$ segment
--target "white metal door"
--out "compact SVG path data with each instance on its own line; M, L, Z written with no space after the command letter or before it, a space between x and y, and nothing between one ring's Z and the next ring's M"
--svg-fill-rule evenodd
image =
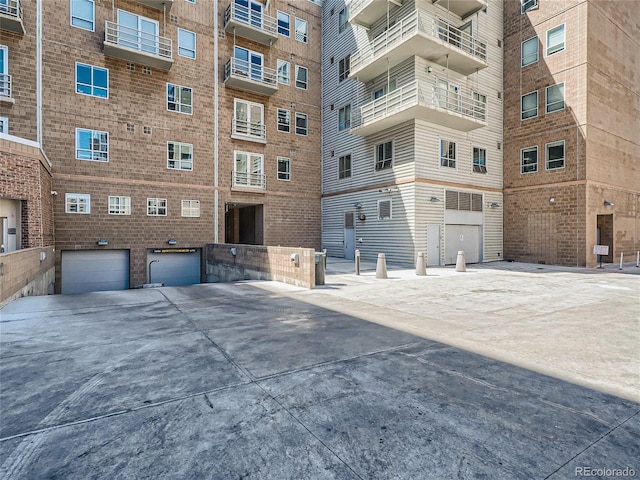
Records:
M481 259L481 235L482 227L477 225L445 225L445 264L455 264L457 259L457 251L465 251L465 259L466 263L478 263Z
M439 224L428 224L426 233L427 239L427 266L439 266L441 261L440 256L440 243L441 237Z
M355 260L355 220L353 212L346 212L344 219L344 258L350 260Z

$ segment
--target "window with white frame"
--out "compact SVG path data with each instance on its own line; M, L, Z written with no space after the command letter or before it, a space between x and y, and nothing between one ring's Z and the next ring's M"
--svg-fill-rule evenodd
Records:
M393 167L392 166L393 156L393 141L386 141L388 142L381 143L375 146L375 170L377 171Z
M302 66L296 65L295 69L296 83L296 88L306 90L308 83L308 72L307 68Z
M167 199L161 198L147 198L147 216L167 216Z
M533 146L521 149L521 160L520 164L521 174L532 173L537 172L538 168L538 146Z
M71 25L80 28L92 31L94 31L95 7L93 0L70 0Z
M553 85L546 88L546 112L547 114L562 110L565 108L564 83L558 83L560 84Z
M76 61L76 93L103 98L108 98L108 70L104 68L80 63Z
M111 215L131 215L131 197L127 196L108 196L108 213Z
M109 158L109 149L108 132L93 130L76 128L76 159L81 160L108 162Z
M277 157L277 178L280 180L285 180L289 181L291 174L291 163L290 158L284 157Z
M486 120L486 116L487 108L486 109L487 100L486 95L473 91L472 93L473 99L473 114L475 118L482 120Z
M396 90L396 79L391 79L388 84L383 85L372 92L372 99L375 100L382 97L388 93L390 93Z
M347 28L348 24L349 10L348 6L347 6L340 11L338 17L338 33L341 33Z
M525 120L531 118L537 117L538 113L538 90L530 93L526 94L521 97L521 120Z
M192 95L192 89L188 87L167 83L167 108L169 111L173 111L185 114L192 114L192 104L193 100Z
M521 13L523 14L532 9L538 6L538 0L521 0Z
M295 16L295 39L300 42L307 43L308 41L308 25L307 21L299 18Z
M339 72L339 83L347 79L349 75L350 71L350 55L347 55L347 56L340 60L339 59L339 64L338 68Z
M189 58L194 59L196 58L196 34L193 32L184 29L178 28L178 55Z
M538 62L539 50L539 44L538 37L536 36L522 42L521 47L521 66L524 67L531 64Z
M9 134L9 122L8 118L4 117L0 117L0 133L7 134Z
M277 10L277 16L278 34L288 37L290 36L290 16L283 12Z
M181 213L181 217L189 217L193 218L200 217L200 200L182 200Z
M235 161L234 166L233 187L247 187L265 189L266 185L263 167L264 163L264 158L262 154L248 152L236 151L234 153Z
M546 35L547 41L546 55L549 56L560 51L564 50L565 46L565 24L562 24L547 31Z
M377 204L378 216L378 220L388 220L392 218L392 199L385 199L383 200L378 200Z
M193 167L193 145L189 143L185 143L173 141L167 141L167 169L192 171Z
M66 193L65 198L65 212L75 214L90 214L90 194Z
M277 59L277 71L278 83L286 85L290 85L290 63L281 59Z
M266 129L264 123L264 104L257 103L235 98L234 101L234 109L235 113L232 128L232 134L262 141L266 139Z
M473 147L473 171L477 173L487 173L486 162L486 149L483 148Z
M277 130L286 133L290 133L291 124L291 116L289 110L277 108Z
M190 3L191 3L195 4L196 2L196 0L186 0Z
M443 167L456 168L456 143L452 141L441 139L440 142L440 165Z
M339 120L338 131L342 131L350 128L351 118L351 104L346 105L339 109Z
M342 179L351 177L352 173L351 158L351 154L347 154L339 157L338 164L338 179Z
M295 115L296 128L295 133L298 135L308 136L308 115L300 112L296 112Z
M545 144L546 156L546 170L560 169L565 167L565 140Z

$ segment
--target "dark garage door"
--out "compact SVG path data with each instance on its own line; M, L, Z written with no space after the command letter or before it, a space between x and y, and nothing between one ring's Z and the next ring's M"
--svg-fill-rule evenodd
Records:
M160 252L149 251L147 255L147 273L149 269L150 262L155 261L151 266L151 278L147 280L150 283L162 283L166 286L176 286L196 284L200 283L200 250L196 249L179 249L173 250L167 249Z
M99 291L129 289L129 250L83 250L81 251L62 251L61 277L62 281L61 292L65 294L72 294Z

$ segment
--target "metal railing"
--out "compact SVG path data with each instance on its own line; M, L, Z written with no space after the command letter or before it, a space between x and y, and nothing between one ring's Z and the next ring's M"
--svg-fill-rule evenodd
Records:
M277 37L277 22L275 18L264 14L242 5L236 4L234 0L227 8L225 12L225 20L224 24L226 28L229 21L234 20L263 31Z
M446 21L420 10L417 10L400 20L393 26L378 36L368 45L351 56L351 68L352 72L368 64L405 40L419 33L423 33L443 41L469 54L482 61L486 61L486 43L475 36L471 35Z
M107 43L124 47L168 59L172 59L172 40L168 38L152 34L109 21L105 21L105 43Z
M248 137L255 139L266 141L266 126L264 123L254 122L233 118L232 123L232 134L236 135L240 135Z
M277 87L277 71L273 69L265 67L261 65L254 64L247 61L233 57L228 60L225 66L225 82L231 77L241 78L254 81L268 86Z
M266 175L259 173L252 173L233 171L232 174L232 187L239 187L254 188L264 190L266 189Z
M0 96L10 98L12 97L11 92L12 88L11 87L11 75L7 74L0 74Z
M351 123L352 128L363 126L392 114L405 110L413 106L421 104L439 108L462 115L469 118L486 122L486 103L474 98L473 92L452 91L447 84L439 85L437 80L433 78L428 80L416 80L390 93L364 105L352 114Z
M20 4L20 0L0 0L0 14L12 16L21 19L22 17L22 8Z

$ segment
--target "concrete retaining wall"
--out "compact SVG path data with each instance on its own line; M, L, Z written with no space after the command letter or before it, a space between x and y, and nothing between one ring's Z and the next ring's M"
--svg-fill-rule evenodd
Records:
M0 254L0 307L17 298L34 295L46 295L53 292L53 287L55 279L55 258L53 245L48 247L39 247L20 250L9 253ZM45 253L45 260L40 260L41 252Z

